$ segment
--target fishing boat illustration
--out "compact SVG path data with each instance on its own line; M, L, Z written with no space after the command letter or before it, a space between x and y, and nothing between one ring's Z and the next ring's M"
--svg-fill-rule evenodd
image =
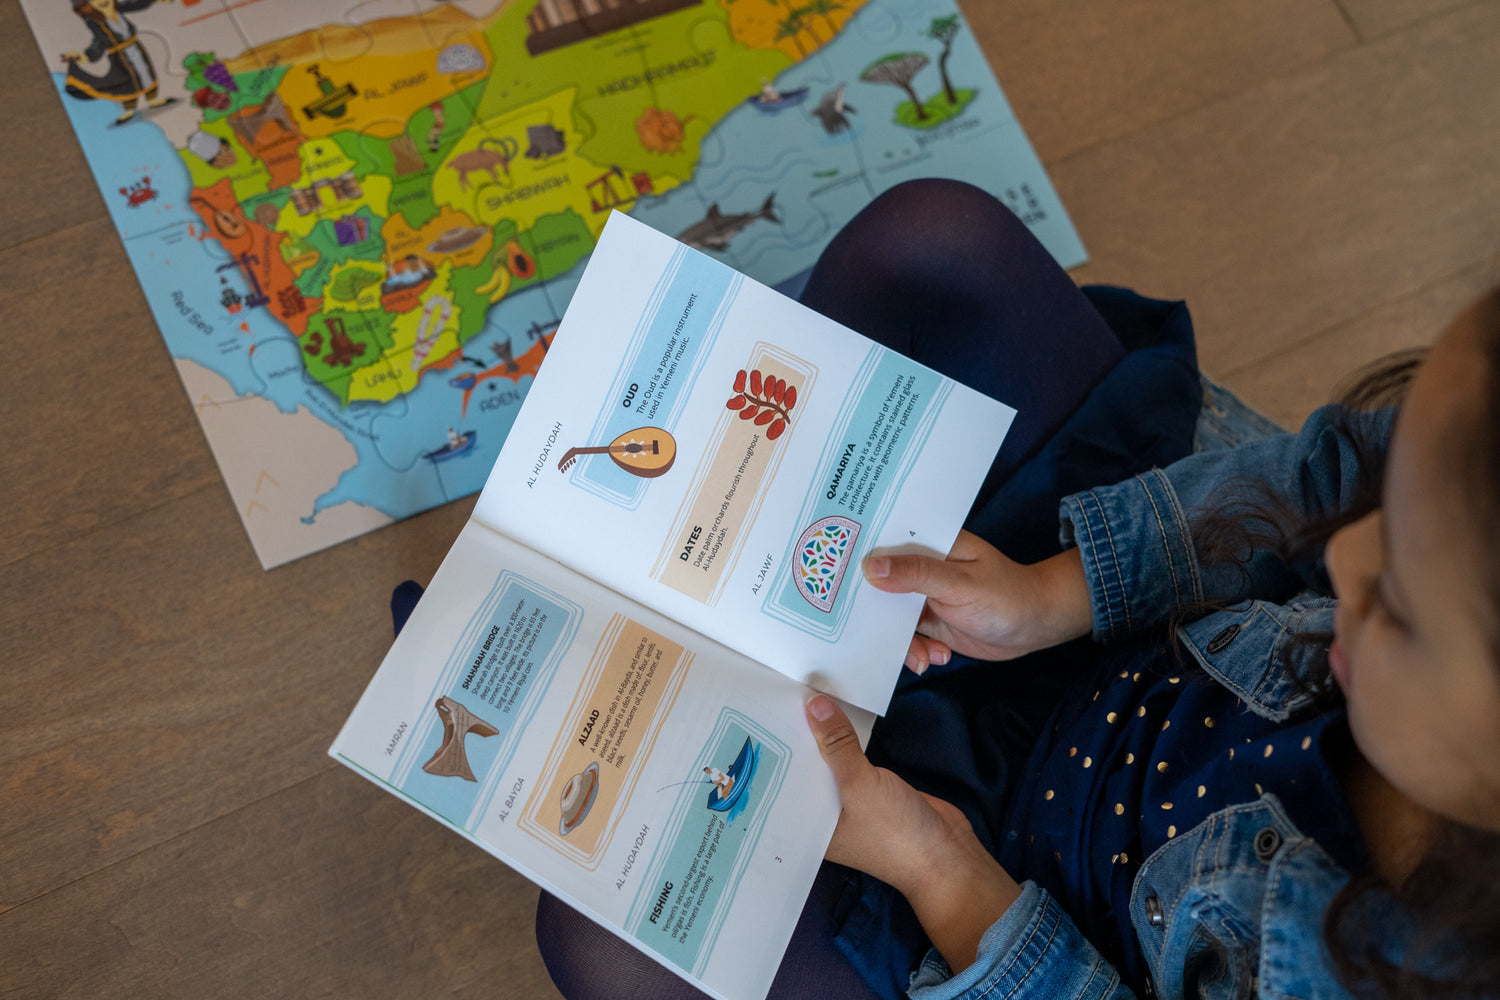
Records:
M712 811L728 813L730 821L740 813L748 802L747 796L754 778L759 758L759 748L747 737L735 760L723 774L730 779L727 794L719 783L708 792L706 805Z
M802 87L784 91L780 91L770 84L764 84L761 91L747 99L745 102L765 113L774 113L799 104L809 95L809 87Z
M477 440L477 430L467 430L455 439L450 439L448 444L436 450L424 453L424 458L435 463L449 460L469 453L473 448Z

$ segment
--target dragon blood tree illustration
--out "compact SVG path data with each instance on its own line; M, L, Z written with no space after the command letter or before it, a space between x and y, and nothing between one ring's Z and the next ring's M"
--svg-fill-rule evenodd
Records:
M870 83L884 83L900 86L908 95L915 110L915 117L920 121L928 117L911 83L912 78L930 62L922 53L906 52L887 55L868 66L861 74L860 80Z
M959 98L952 84L947 69L947 64L952 52L952 44L961 27L958 15L954 14L944 17L934 18L925 34L941 43L943 48L938 60L938 67L944 89L944 96L949 104L958 104Z
M942 50L938 57L938 66L943 88L942 92L925 102L920 99L912 85L912 79L929 64L928 56L916 52L898 53L886 56L867 67L861 75L863 82L895 84L905 90L910 100L897 106L894 119L898 124L913 128L927 129L959 115L975 96L976 90L955 88L947 71L954 40L963 26L957 13L933 19L923 34L942 44Z
M753 420L755 426L765 427L767 439L775 440L784 432L791 419L791 412L796 403L797 390L795 385L789 385L785 379L770 375L764 375L759 369L748 371L742 369L737 372L733 385L734 393L725 404L728 409L739 411L740 420Z

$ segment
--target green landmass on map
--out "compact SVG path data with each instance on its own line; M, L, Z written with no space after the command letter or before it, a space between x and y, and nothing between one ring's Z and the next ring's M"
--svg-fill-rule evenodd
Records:
M750 48L731 37L728 11L720 5L705 5L659 17L613 35L618 44L601 55L561 49L532 58L525 48L527 4L508 4L485 32L500 66L526 66L524 78L501 73L491 78L479 106L480 118L498 117L517 105L566 88L577 88L576 115L584 139L577 152L593 164L647 167L680 183L690 178L701 155L700 142L713 125L795 61L780 50ZM676 151L645 151L635 126L640 114L623 110L651 106L680 117L693 116Z
M610 33L534 54L526 48L533 3L508 2L484 20L444 6L421 16L369 22L344 36L326 25L227 58L211 52L189 54L182 63L202 115L198 132L181 152L207 236L225 232L223 199L232 191L240 220L227 226L245 246L275 245L279 259L264 274L269 311L296 333L307 372L343 403L389 400L416 387L425 371L450 369L485 324L486 311L509 295L567 272L591 252L611 208L627 209L642 195L663 193L693 177L704 138L719 120L792 64L826 44L863 0L789 8L769 0L723 0L656 16Z

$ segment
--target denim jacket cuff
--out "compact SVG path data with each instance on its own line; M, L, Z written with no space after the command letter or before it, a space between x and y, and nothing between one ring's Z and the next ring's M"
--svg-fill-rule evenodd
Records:
M1117 973L1081 934L1055 901L1032 881L1024 882L1022 894L983 935L974 964L954 975L934 949L912 976L909 991L910 1000L990 1000L1000 997L1094 1000L1120 1000L1131 995L1121 985Z
M1080 549L1091 600L1094 640L1102 642L1118 640L1159 623L1176 608L1202 600L1202 583L1185 513L1172 484L1161 469L1153 469L1118 484L1070 495L1061 501L1060 538L1065 546L1075 545Z

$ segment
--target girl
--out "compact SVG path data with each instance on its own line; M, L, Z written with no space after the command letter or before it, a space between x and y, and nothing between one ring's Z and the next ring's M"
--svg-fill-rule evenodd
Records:
M1500 571L1481 539L1500 512L1500 290L1461 316L1419 369L1402 412L1325 407L1300 432L1187 456L1199 403L1186 311L1107 289L1080 294L999 204L958 184L925 181L888 192L839 236L816 268L804 299L828 314L1010 403L1022 411L962 535L946 560L874 555L864 569L873 587L928 595L903 681L864 755L838 705L818 695L807 716L840 787L844 813L772 994L778 997L1339 997L1352 995L1493 996L1500 967ZM537 923L544 956L567 997L693 994L544 896ZM602 993L582 955L603 948L611 977Z

